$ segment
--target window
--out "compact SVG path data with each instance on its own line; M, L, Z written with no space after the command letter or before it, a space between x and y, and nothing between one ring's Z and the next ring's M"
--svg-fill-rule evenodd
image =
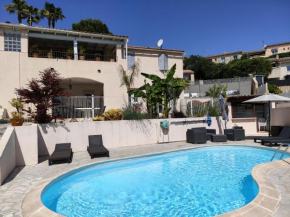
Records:
M287 71L290 71L290 65L285 67L287 68Z
M132 67L135 63L135 54L133 53L128 53L127 59L128 65L128 69L131 69Z
M225 57L222 57L221 59L221 63L225 63Z
M236 56L235 54L233 57L234 60L237 60L238 58L237 54Z
M183 78L187 80L190 80L190 78L189 74L183 74Z
M272 54L278 54L278 49L273 49L271 50Z
M133 96L135 95L133 93L129 93L129 97L131 102L131 104L135 104L138 103L138 98Z
M158 58L158 62L159 70L162 71L168 70L168 56L164 54L160 54Z
M7 51L12 51L21 52L21 36L20 34L12 33L4 33L4 50Z

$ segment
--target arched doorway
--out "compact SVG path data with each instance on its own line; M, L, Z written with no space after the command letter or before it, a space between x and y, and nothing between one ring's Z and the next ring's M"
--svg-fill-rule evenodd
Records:
M93 117L97 115L101 115L104 111L104 107L103 88L104 84L91 79L83 78L78 78L74 77L72 78L66 78L61 81L61 87L65 89L65 93L69 96L63 97L58 97L52 112L54 117L61 117L66 119L81 118L88 118Z
M103 92L104 87L103 89L104 84L100 82L90 79L85 78L73 77L71 78L67 78L63 79L61 83L61 87L63 87L67 93L73 96L92 96L90 95L99 96L103 96L104 90Z

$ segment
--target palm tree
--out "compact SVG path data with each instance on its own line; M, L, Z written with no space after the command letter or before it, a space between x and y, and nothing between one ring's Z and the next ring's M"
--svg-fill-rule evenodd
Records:
M132 65L130 69L126 71L121 64L120 67L119 65L118 72L119 72L121 85L119 86L126 86L127 90L127 93L129 94L130 88L134 86L135 78L139 75L140 71L140 64L138 59L136 63ZM131 105L131 103L130 96L128 95L129 102L129 105Z
M22 18L27 18L27 24L28 22L29 26L32 26L33 22L34 23L38 24L41 18L40 14L40 10L39 9L34 7L31 5L27 5L23 11L25 14L26 15Z
M7 13L12 14L17 13L17 18L20 25L22 23L22 19L25 17L25 13L24 15L23 11L27 5L26 6L26 1L24 0L12 0L12 3L9 5L4 6L4 8L9 12Z
M53 3L45 2L45 7L44 7L45 9L40 11L41 17L46 17L48 22L48 26L50 29L52 21L52 16L55 11L55 7Z
M62 12L62 9L58 7L57 7L52 15L52 27L54 30L56 22L59 20L63 20L65 17Z

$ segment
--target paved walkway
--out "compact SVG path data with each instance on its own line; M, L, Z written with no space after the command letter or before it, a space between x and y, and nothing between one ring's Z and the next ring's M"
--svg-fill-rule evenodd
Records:
M157 153L196 147L197 145L190 144L183 142L177 142L171 143L146 145L131 147L127 147L110 150L110 158L100 158L90 159L89 155L85 152L74 153L72 164L62 164L54 165L49 167L47 161L44 159L39 159L44 161L37 165L16 168L0 188L0 217L5 216L5 217L16 216L21 216L21 205L24 198L40 181L44 180L63 172L76 168L76 167L90 163L99 162L142 155ZM283 217L290 216L290 165L282 168L278 168L271 171L269 175L271 179L282 193L282 203L274 216L277 217ZM230 145L235 144L239 144L255 146L261 146L257 143L253 144L251 141L245 141L241 142L230 142ZM209 143L206 145L220 145L221 144L207 142Z

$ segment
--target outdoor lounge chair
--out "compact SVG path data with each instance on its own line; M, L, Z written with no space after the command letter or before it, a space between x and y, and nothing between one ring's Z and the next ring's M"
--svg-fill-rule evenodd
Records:
M71 143L58 143L60 144L56 144L55 149L51 156L49 157L48 162L50 166L53 162L57 162L66 161L68 163L70 163L72 160L72 155L73 153L71 147Z
M241 127L236 127L233 129L226 129L224 130L224 134L226 135L228 140L236 141L245 140L245 130Z
M254 142L257 142L257 140L260 140L263 146L265 140L269 141L270 140L288 139L290 138L290 127L283 127L278 137L254 137Z
M103 146L102 135L89 135L89 146L87 147L87 151L88 151L92 159L95 156L105 157L109 157L109 151Z
M268 144L270 145L268 146L272 146L274 143L274 145L278 145L278 143L289 143L290 145L290 139L267 139L263 140L263 145Z

